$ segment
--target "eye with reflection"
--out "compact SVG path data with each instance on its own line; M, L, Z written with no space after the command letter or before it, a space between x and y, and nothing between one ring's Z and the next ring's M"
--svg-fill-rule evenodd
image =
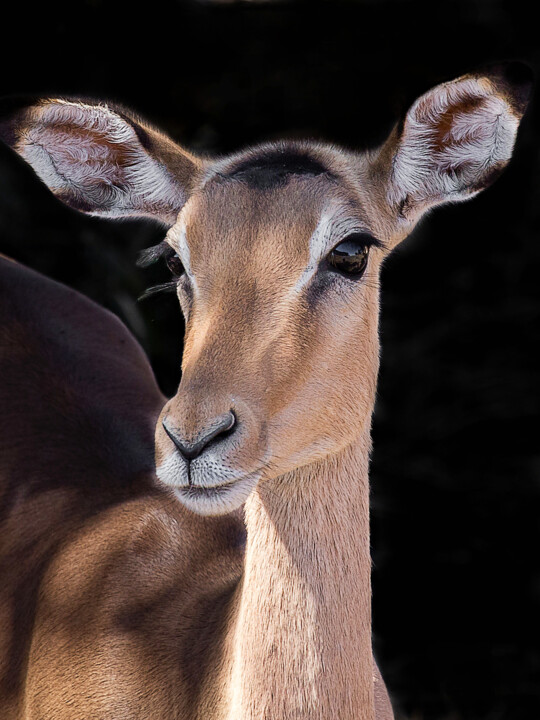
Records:
M366 233L355 233L348 236L331 250L326 259L330 266L334 269L346 275L357 278L362 276L367 266L370 247L378 242L372 236Z

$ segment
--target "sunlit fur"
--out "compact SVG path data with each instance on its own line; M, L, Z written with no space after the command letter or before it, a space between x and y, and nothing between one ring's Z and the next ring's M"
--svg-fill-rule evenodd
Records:
M378 323L380 266L387 253L410 232L423 213L435 204L468 198L490 183L509 160L524 103L502 75L465 77L434 89L419 99L382 147L362 154L310 142L284 142L260 146L217 161L197 160L181 149L163 151L164 138L145 126L145 141L112 109L52 101L29 110L14 130L15 146L59 196L93 213L127 215L150 214L170 218L167 241L189 268L177 287L186 322L182 379L177 395L166 403L156 427L156 466L159 479L187 509L205 520L243 509L247 538L241 581L232 587L224 619L214 627L196 700L181 717L203 720L329 720L389 720L393 711L373 663L371 640L368 462L379 355ZM364 275L355 278L335 272L325 264L324 256L350 233L362 231L375 239ZM160 420L193 444L211 420L232 411L238 422L232 431L187 465ZM264 178L271 165L278 175ZM203 651L187 647L187 657ZM115 190L118 178L124 185L121 193ZM182 189L174 196L175 181Z

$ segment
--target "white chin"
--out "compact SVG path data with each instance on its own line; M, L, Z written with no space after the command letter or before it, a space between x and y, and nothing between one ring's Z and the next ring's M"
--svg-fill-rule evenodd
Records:
M176 496L186 508L199 515L210 516L224 515L239 509L245 502L256 485L258 480L256 476L249 475L244 478L231 482L209 488L197 486L181 487L175 486L174 491Z
M256 485L261 475L260 471L243 474L234 471L228 468L220 468L219 475L216 471L216 466L208 468L200 467L192 469L191 484L188 484L188 471L186 461L177 453L171 453L156 470L157 476L162 483L173 490L179 501L187 508L197 514L207 516L223 515L235 511L243 505Z

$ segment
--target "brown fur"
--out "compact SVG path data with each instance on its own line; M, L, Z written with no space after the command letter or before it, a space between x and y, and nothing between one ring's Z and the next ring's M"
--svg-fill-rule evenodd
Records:
M105 128L105 152L128 164L110 170L127 183L120 196L96 163L90 180L73 165L51 126L41 128L39 112L16 116L5 134L64 198L66 193L95 213L148 214L163 201L162 221L184 204L166 239L190 267L177 288L187 322L182 381L177 395L165 404L155 430L158 484L151 472L149 431L163 402L138 347L116 320L75 294L5 261L0 262L4 293L0 371L10 381L3 386L0 475L4 484L1 552L3 605L0 686L7 719L148 718L196 720L390 720L394 714L372 657L371 636L368 463L378 363L378 276L385 254L409 233L425 208L451 199L457 172L447 174L438 157L462 142L451 136L452 110L436 112L447 91L464 98L455 107L462 116L481 107L466 96L485 91L486 143L503 138L497 150L507 163L515 134L518 103L504 100L509 83L468 78L424 96L421 105L433 145L423 148L411 115L380 150L361 155L314 143L281 143L255 148L217 162L197 161L145 127L126 134L116 117L111 122L128 149L117 153ZM338 243L352 225L376 238L364 276L356 282L321 270L310 239L324 219ZM234 410L236 427L191 463L191 475L160 420L192 444L213 420ZM75 113L79 129L87 114L96 122L96 108L65 104L60 109L63 124ZM152 180L153 205L145 207L141 181L158 178L165 189L161 199ZM395 183L412 185L417 168L425 170L417 197ZM476 190L466 173L459 180L460 199ZM94 183L105 186L106 206L95 205ZM46 162L35 151L35 138L48 142ZM36 119L31 133L20 122L22 116ZM501 108L500 135L490 108ZM204 504L205 491L219 484L213 500ZM412 136L419 158L402 144ZM477 144L476 168L487 149ZM50 162L61 163L61 173L50 171Z
M162 399L138 346L114 317L75 293L4 258L0 260L2 299L0 370L5 381L0 385L2 405L0 478L2 483L0 625L0 704L3 718L150 718L225 718L223 707L228 702L227 677L237 671L235 632L225 633L226 626L239 627L235 600L243 590L242 613L249 613L249 599L263 598L270 611L272 600L256 577L242 580L245 528L240 514L210 519L191 514L155 483L151 469L151 432ZM336 571L340 598L346 590L342 580L363 586L362 603L369 608L369 574L361 581L352 545L332 547L329 558L313 557L317 571L303 563L305 580L311 587L312 633L323 619L320 614L339 610L319 584L329 581L328 570ZM305 552L313 541L294 525L297 517L284 499L272 506L279 488L270 486L249 504L256 525L278 517L283 530L275 540L284 548L302 538ZM367 483L361 484L348 508L355 525L366 515ZM309 478L291 475L280 480L295 503L303 503L293 484ZM324 487L324 475L319 478L321 503L332 498L338 503L332 512L344 512L338 496ZM337 662L352 661L357 676L372 671L344 653ZM290 600L292 613L298 599L284 580L282 601ZM250 548L256 568L259 554L267 555L268 545ZM314 671L303 659L303 648L295 662L308 673ZM355 565L336 563L336 552L345 553ZM321 527L311 527L319 543L324 530L324 514ZM259 630L262 653L271 636ZM256 708L268 695L264 692L250 700ZM363 568L369 568L369 549L365 543ZM259 684L268 678L268 668L262 664ZM358 525L356 534L364 545L366 536ZM316 492L312 495L311 512L316 512ZM369 639L369 627L357 626ZM257 635L254 631L249 646L255 647ZM300 693L303 678L295 674ZM317 608L318 593L326 604Z

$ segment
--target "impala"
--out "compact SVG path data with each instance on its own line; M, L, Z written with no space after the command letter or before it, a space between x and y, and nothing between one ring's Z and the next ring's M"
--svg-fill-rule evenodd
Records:
M371 422L379 361L378 281L382 261L431 207L470 198L491 183L509 161L531 84L520 66L509 65L485 74L471 74L436 87L418 99L381 147L363 154L313 142L280 142L260 145L220 159L199 159L129 112L104 103L50 98L14 110L2 123L2 135L58 197L79 211L110 218L150 216L168 227L164 242L146 253L146 260L163 256L171 271L186 323L181 385L173 399L162 400L141 350L117 321L85 299L6 260L1 262L0 370L2 374L1 455L2 505L0 691L4 719L294 720L389 720L393 711L372 654L368 476ZM149 430L155 423L155 477Z

